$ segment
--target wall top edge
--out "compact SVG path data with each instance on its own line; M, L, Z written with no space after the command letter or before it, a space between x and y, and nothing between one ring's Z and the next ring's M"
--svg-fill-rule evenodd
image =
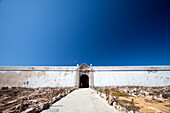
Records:
M21 71L25 70L30 71L53 71L57 70L55 71L60 70L66 70L67 71L68 70L73 71L71 70L75 70L78 68L75 66L0 66L0 71Z
M0 71L25 71L23 70L28 71L63 71L61 70L66 71L74 71L79 67L75 66L0 66ZM138 70L136 71L140 70L138 71L142 70L141 71L147 70L145 71L150 70L156 70L160 71L158 70L162 71L160 70L166 71L170 71L170 66L94 66L91 68L95 71L123 71L126 70L124 71L128 70L126 71L130 70L129 71L133 70L131 71L135 70L133 71Z
M138 71L142 70L140 71L147 70L145 71L150 70L156 70L160 71L158 70L162 71L160 70L170 71L170 66L95 66L94 65L93 70L98 71L114 70L121 70L119 71L124 70L126 71L127 70L131 71L132 69L132 71L135 70L133 71L138 70L136 71L140 70Z

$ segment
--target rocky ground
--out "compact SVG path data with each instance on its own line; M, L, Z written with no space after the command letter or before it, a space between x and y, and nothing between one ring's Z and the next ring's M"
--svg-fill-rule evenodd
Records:
M106 99L109 103L110 104L117 109L123 112L132 112L133 110L132 103L132 99L134 99L135 111L142 112L142 113L149 112L164 112L166 113L170 112L170 86L168 87L118 87L100 88L95 88L96 92L102 97ZM109 93L109 97L108 95Z
M111 105L118 110L122 112L129 112L129 113L133 112L132 99L134 99L135 111L144 113L149 112L163 112L167 113L170 112L170 86L168 87L119 87L99 88L94 88L95 91ZM45 109L49 108L49 106L74 90L73 88L69 88L65 89L61 88L39 88L35 89L27 88L18 88L12 87L14 88L7 88L3 87L5 88L0 89L0 113L18 113L21 106L21 102L23 99L22 113L34 113L39 112Z
M73 88L64 88L66 89L60 88L39 88L35 89L27 88L14 88L16 87L11 88L7 88L3 87L5 88L0 89L0 113L18 113L21 105L21 101L23 100L22 111L26 113L27 112L33 112L33 113L42 111L43 109L47 109L50 105L51 104L57 101L66 95L74 90Z

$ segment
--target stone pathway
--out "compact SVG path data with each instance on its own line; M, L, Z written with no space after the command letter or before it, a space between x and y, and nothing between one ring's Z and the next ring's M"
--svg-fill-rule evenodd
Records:
M80 89L76 90L69 94L65 97L60 100L52 105L49 109L42 111L42 113L118 113L113 107L108 104L107 103L104 99L98 96L92 89L88 88L82 88L84 89Z

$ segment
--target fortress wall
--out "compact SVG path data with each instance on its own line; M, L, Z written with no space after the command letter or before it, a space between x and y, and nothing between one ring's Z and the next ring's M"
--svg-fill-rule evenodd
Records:
M155 86L170 86L170 66L120 66L106 67L102 66L104 67L94 67L94 74L93 72L94 78L94 86L97 87L117 86Z
M57 66L32 66L34 67L28 66L0 66L0 88L7 86L10 87L29 87L33 88L42 87L75 87L76 83L78 79L76 78L78 73L78 67L76 66L70 66L66 67L62 66L61 67ZM170 66L105 66L101 67L93 66L91 72L90 76L92 76L92 81L95 87L119 86L170 86Z
M9 67L1 68L0 66L0 88L5 87L28 87L32 88L43 87L75 87L75 80L76 74L75 67L44 67L40 66L42 67Z

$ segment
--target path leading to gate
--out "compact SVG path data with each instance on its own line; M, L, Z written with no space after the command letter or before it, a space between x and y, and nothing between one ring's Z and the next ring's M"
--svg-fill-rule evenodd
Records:
M84 89L80 89L76 90L69 94L65 97L60 100L52 105L49 109L42 111L42 113L117 113L117 112L113 107L113 106L108 105L106 101L102 98L97 95L92 89L88 88L82 88Z

